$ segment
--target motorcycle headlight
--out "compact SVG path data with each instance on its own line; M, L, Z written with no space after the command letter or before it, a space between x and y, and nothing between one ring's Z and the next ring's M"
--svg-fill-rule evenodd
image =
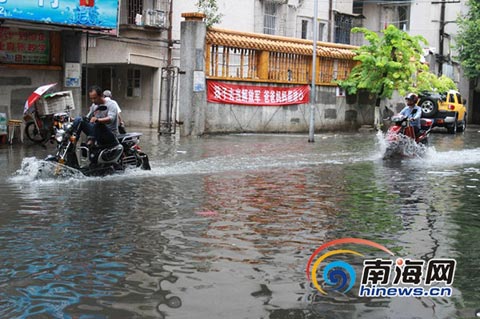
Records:
M57 131L55 135L55 140L59 143L61 143L63 139L63 137L65 133L66 132L62 129L61 129L57 130Z
M73 124L72 122L68 122L63 124L63 129L66 131L68 131L72 128Z

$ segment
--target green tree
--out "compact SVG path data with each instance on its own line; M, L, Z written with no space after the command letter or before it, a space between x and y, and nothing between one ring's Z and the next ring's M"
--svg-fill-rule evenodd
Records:
M458 90L457 86L454 81L450 78L444 75L438 77L434 74L430 72L424 72L419 73L417 77L417 85L413 92L431 91L442 92L446 92L449 90Z
M459 52L459 56L458 56L466 76L471 79L476 78L480 76L480 40L478 36L480 33L480 2L477 0L469 0L468 5L470 9L466 16L458 18L457 22L459 26L459 31L456 38L456 47Z
M223 14L219 13L219 9L216 0L198 0L196 4L197 7L199 11L204 13L206 17L205 20L207 28L208 27L210 27L216 24L220 23L223 16Z
M428 67L421 63L421 59L423 51L420 43L428 44L426 40L423 36L411 36L407 33L398 29L394 25L389 25L386 29L382 31L383 35L382 37L376 33L365 28L353 28L351 32L362 32L369 44L362 46L356 50L357 55L353 59L360 62L355 66L347 79L342 81L338 81L339 85L346 90L348 94L356 94L358 90L364 90L376 95L379 98L390 98L396 89L402 95L409 91L414 91L416 76L420 71L427 72Z

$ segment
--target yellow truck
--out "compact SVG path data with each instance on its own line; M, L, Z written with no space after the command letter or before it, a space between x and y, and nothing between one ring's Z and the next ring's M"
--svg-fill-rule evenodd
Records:
M466 121L467 115L466 102L458 91L452 90L444 93L428 92L423 92L419 94L419 100L417 104L422 108L422 117L434 120L433 127L445 127L450 134L454 134L457 132L463 132L467 125Z

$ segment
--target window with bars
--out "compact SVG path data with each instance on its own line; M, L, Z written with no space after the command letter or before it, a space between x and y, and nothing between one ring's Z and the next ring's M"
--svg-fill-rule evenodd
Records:
M142 15L143 11L143 0L128 0L128 14L127 23L130 24L136 24L136 18L137 14Z
M351 16L339 13L335 13L335 43L350 44L350 36L351 30L353 26L353 17Z

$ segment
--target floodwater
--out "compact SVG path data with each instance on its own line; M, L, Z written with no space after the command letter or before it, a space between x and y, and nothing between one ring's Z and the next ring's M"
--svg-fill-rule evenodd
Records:
M469 127L465 133L453 136L440 131L432 135L426 157L388 161L382 160L383 140L377 133L317 134L314 143L307 143L307 135L232 135L189 138L158 136L155 131L145 131L141 144L151 159L152 171L129 171L124 174L101 178L55 178L37 172L40 160L53 151L52 145L45 149L32 145L0 145L0 318L340 318L473 318L480 309L480 129ZM395 257L368 246L340 245L326 250L349 248L366 256L346 255L342 259L354 266L359 281L364 259L372 257L394 260L399 257L413 260L456 259L456 267L451 296L433 297L359 297L358 284L347 292L328 290L326 295L320 293L305 275L309 258L319 246L333 240L348 237L367 239L394 251ZM328 288L320 275L318 281L324 289Z

